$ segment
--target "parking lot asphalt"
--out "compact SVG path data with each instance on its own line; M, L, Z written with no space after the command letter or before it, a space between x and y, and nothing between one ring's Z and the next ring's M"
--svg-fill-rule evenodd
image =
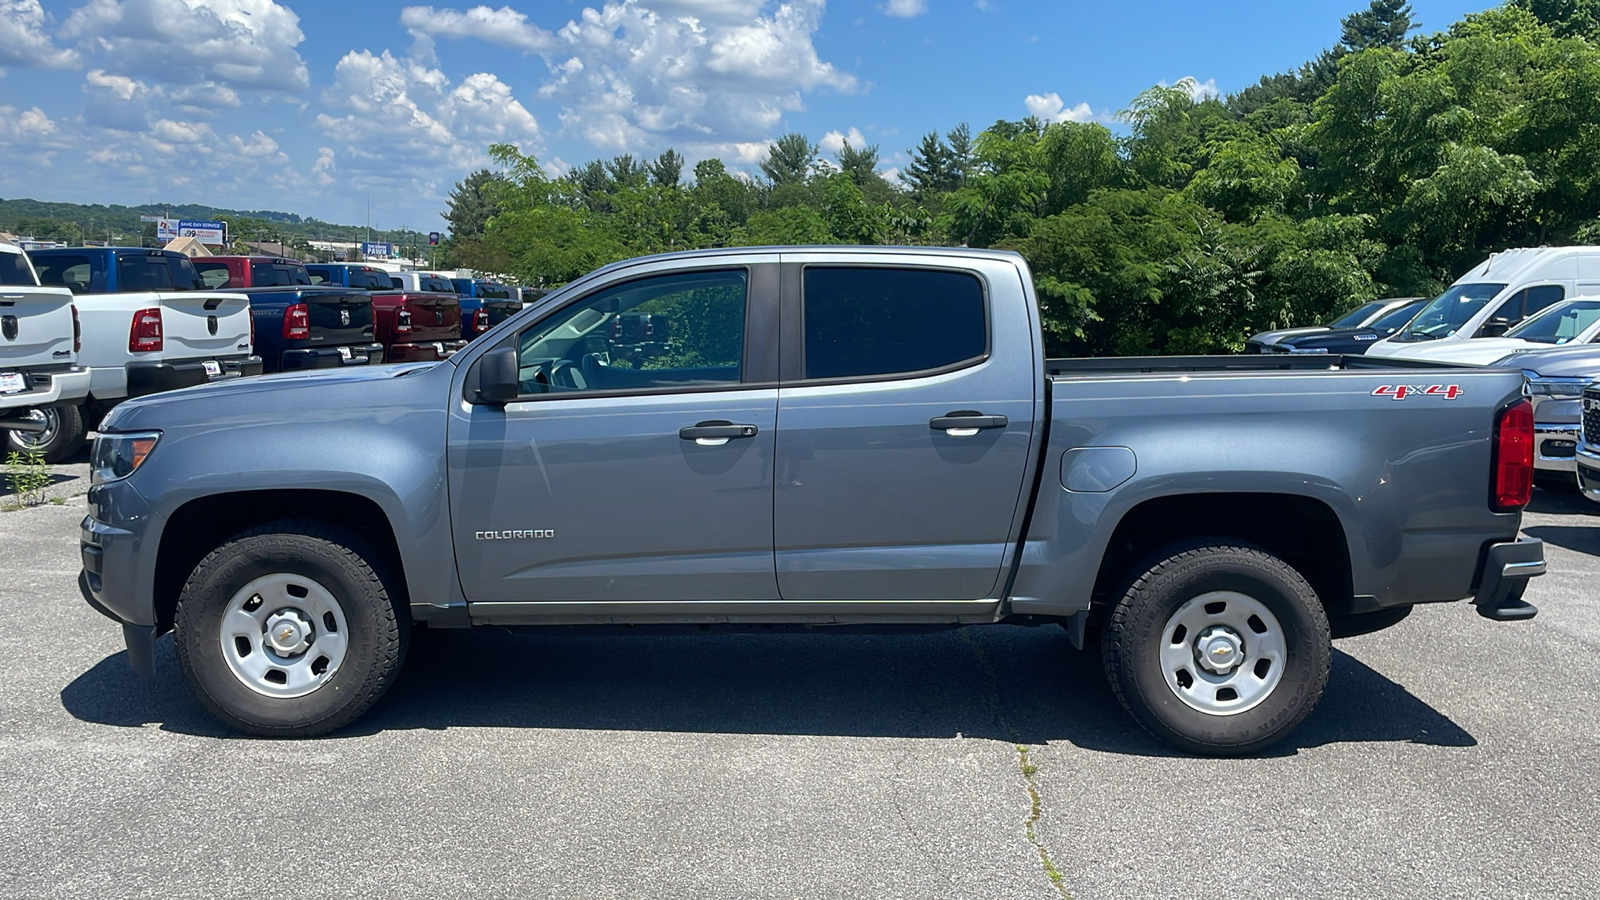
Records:
M418 631L401 681L375 710L346 732L316 741L276 742L232 737L209 719L182 683L169 637L158 643L158 678L146 682L128 672L118 629L84 605L75 587L81 497L0 516L0 838L0 896L363 896L851 898L1593 897L1600 877L1600 510L1577 497L1537 493L1524 530L1546 541L1551 571L1527 591L1542 613L1529 623L1489 623L1461 604L1423 608L1392 630L1337 642L1333 675L1319 709L1288 741L1257 759L1184 758L1144 735L1114 702L1093 654L1074 651L1059 628L994 627L916 636L804 635L602 636Z

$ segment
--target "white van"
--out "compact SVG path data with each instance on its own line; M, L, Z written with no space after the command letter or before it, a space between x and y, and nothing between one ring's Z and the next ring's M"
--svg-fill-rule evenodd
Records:
M1369 347L1368 357L1408 358L1415 349L1442 341L1463 341L1478 338L1498 338L1531 315L1564 300L1585 295L1600 295L1600 246L1514 249L1495 254L1460 278L1451 287L1428 304L1403 329Z

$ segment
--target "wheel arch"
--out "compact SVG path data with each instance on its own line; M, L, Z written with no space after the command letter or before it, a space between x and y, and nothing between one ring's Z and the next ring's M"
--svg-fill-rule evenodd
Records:
M270 489L220 493L190 499L168 516L160 538L154 575L153 596L156 625L162 632L171 628L180 592L190 573L207 554L243 531L281 519L314 520L349 530L366 541L379 558L369 561L393 575L391 588L404 594L396 600L403 606L409 602L408 576L391 518L379 503L359 494L325 489Z

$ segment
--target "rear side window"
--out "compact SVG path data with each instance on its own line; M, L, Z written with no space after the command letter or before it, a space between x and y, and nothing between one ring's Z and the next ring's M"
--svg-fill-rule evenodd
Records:
M25 257L20 253L0 252L0 285L15 286L32 286L36 284L33 273L29 268Z
M971 274L951 271L850 267L809 267L805 270L803 299L805 376L812 380L915 373L948 368L985 357L988 343L986 302L981 282Z
M200 289L202 283L188 257L155 254L119 254L117 258L119 292L157 291L183 291Z
M288 286L307 285L311 283L303 267L278 263L251 263L252 283L256 286Z
M490 285L480 285L479 290L479 296L488 299L509 299L510 295L509 290L505 287Z
M74 294L88 292L91 274L91 264L88 256L70 255L54 255L46 257L41 257L34 262L41 284L51 286L68 287Z
M323 273L316 270L309 270L311 284L315 285L319 285L328 283L328 277Z
M203 284L208 289L218 289L226 287L231 278L227 265L220 262L198 262L194 264Z
M420 280L420 288L425 291L434 292L455 293L455 288L450 282L444 279L436 277L425 277Z
M391 290L388 274L380 270L366 269L352 269L349 273L350 277L348 286L355 289L383 291Z
M404 290L404 285L401 279L396 277L390 277L390 287L394 290Z

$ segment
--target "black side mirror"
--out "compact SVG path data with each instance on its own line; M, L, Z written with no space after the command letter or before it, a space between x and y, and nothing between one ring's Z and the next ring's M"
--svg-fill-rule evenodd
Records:
M489 351L476 363L477 373L477 393L480 401L489 404L501 405L514 401L520 394L517 352L513 347L503 347Z
M1512 324L1508 319L1502 316L1496 316L1489 319L1481 330L1481 334L1486 337L1499 337L1509 330Z

